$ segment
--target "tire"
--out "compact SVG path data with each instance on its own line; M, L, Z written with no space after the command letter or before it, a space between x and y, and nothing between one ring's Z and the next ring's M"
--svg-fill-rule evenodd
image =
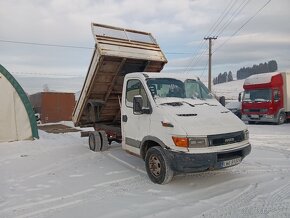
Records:
M145 159L145 163L147 174L150 179L153 183L161 184L165 184L170 182L172 180L174 173L170 166L169 160L166 155L163 148L158 146L154 146L154 147L149 148L146 154Z
M278 125L283 124L285 122L286 118L286 114L283 112L281 112L278 117L277 124Z
M101 139L99 132L95 131L96 132L90 132L89 135L89 146L90 150L97 152L101 151L102 146Z
M100 129L99 134L101 138L101 150L103 151L108 150L108 149L109 144L108 137L105 131L101 130Z

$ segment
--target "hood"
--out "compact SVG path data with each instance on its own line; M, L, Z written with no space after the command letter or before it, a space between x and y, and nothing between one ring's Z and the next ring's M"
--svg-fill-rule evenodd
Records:
M166 98L161 99L156 99L157 106L161 111L165 115L164 118L169 121L175 126L178 125L185 131L187 135L197 135L201 136L227 133L241 131L246 129L245 124L236 116L214 99L201 100L197 99Z

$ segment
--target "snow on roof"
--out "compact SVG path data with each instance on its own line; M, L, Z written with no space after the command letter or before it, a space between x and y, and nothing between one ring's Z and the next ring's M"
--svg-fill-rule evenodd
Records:
M278 72L272 72L274 73L269 73L259 74L253 75L249 77L245 80L244 85L262 84L270 83L273 76L277 75L278 74L280 73Z

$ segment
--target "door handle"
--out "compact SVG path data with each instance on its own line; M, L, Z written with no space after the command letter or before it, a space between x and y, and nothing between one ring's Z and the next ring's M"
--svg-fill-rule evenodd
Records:
M127 115L122 115L122 120L123 122L127 122L128 118Z

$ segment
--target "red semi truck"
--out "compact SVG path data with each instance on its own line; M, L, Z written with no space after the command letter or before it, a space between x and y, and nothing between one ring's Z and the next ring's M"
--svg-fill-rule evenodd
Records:
M282 72L276 72L272 73L268 73L253 75L246 79L243 86L244 92L242 103L242 120L247 121L251 124L251 123L262 122L267 122L279 124L283 123L290 118L290 73Z

